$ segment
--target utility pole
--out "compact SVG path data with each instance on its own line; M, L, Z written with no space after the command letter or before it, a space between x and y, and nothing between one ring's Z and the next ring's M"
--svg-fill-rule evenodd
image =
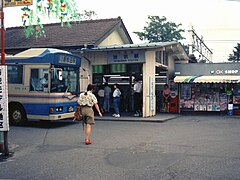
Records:
M194 30L192 25L190 23L189 31L188 29L189 35L189 54L193 54L196 50L199 53L202 60L206 60L206 62L211 63L212 63L212 55L213 53L207 46L204 42L203 39L203 37L199 38L199 37Z

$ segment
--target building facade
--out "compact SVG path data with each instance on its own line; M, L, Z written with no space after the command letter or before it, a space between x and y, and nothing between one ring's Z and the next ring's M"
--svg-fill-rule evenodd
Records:
M190 63L186 64L175 64L175 75L174 82L178 84L179 100L179 112L187 111L204 112L228 112L228 110L232 110L232 113L237 115L240 114L240 64L236 63L209 63L205 64L199 63Z
M91 81L96 84L102 84L106 82L111 85L118 83L123 93L122 103L124 106L121 110L131 111L133 110L132 99L133 92L132 91L133 83L134 79L140 79L143 88L142 97L142 117L154 116L158 110L158 106L162 105L157 101L162 98L161 90L163 89L164 84L169 84L174 77L174 64L177 62L188 62L188 57L180 43L176 42L167 42L165 43L130 44L127 44L115 46L97 47L99 48L85 49L82 53L82 58L88 59L91 64L92 77Z

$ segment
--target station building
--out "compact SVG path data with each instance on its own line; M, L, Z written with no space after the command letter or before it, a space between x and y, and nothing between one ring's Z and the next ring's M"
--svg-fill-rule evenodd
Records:
M183 46L178 42L164 42L154 43L134 44L121 18L117 18L83 21L79 23L72 23L71 29L66 26L61 27L60 23L46 24L44 25L46 37L38 37L37 39L33 36L29 38L25 38L24 27L19 27L7 28L5 34L5 53L13 55L31 48L56 48L72 52L74 54L78 55L82 57L80 75L81 91L86 90L87 83L94 83L99 85L107 81L110 85L117 82L123 92L122 104L121 111L132 111L132 92L133 80L136 78L140 79L143 86L143 117L153 116L162 109L161 92L165 83L172 84L173 80L175 76L174 71L175 63L184 63L188 62L188 56L184 50ZM178 112L178 102L174 100L169 112ZM177 90L173 93L173 99L178 99Z

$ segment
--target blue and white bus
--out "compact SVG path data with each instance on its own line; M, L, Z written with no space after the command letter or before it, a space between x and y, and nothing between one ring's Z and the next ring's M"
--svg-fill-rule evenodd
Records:
M21 124L28 120L58 120L72 118L77 105L77 101L80 91L80 82L79 78L80 70L81 58L66 51L49 48L34 48L22 52L12 56L7 56L5 61L8 71L8 90L9 112L9 118L10 124Z

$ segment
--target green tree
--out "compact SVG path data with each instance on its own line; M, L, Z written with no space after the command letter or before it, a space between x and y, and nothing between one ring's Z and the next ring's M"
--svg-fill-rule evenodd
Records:
M229 56L228 61L237 62L239 62L240 60L240 42L239 44L238 42L236 48L235 46L232 54L229 54Z
M165 16L161 17L157 16L148 16L148 21L146 26L144 27L143 32L133 32L138 35L140 40L147 40L151 43L152 42L163 42L178 41L184 39L186 39L180 34L184 32L186 32L182 29L180 29L180 26L183 24L178 24L171 22L167 21L167 19Z

